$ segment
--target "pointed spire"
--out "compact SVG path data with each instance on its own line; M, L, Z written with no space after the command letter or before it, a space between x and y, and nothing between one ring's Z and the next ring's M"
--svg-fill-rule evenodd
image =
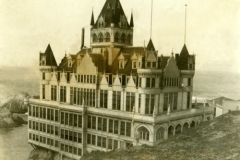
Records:
M130 22L130 27L133 28L134 26L133 16L133 12L132 10Z
M93 8L92 11L92 15L90 25L93 26L94 26L94 17Z
M45 52L46 60L46 65L49 66L57 66L57 64L52 50L50 44L48 44L48 45Z

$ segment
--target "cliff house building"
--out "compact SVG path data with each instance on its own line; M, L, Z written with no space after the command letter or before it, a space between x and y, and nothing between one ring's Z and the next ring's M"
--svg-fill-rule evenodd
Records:
M94 22L94 15L90 16L91 33L90 48L86 48L83 43L81 49L78 53L66 55L62 58L61 63L58 65L55 59L54 54L49 43L45 52L39 54L40 86L40 99L30 99L29 115L28 142L35 147L42 147L58 153L63 157L66 156L74 159L78 159L84 154L93 150L111 151L117 148L125 148L145 144L153 146L158 144L172 136L195 126L204 120L213 118L213 111L209 108L204 110L192 108L192 103L193 79L195 71L195 55L189 54L186 44L184 44L180 54L168 53L165 55L159 55L151 38L146 46L137 47L133 46L134 19L132 13L130 21L127 19L122 6L119 0L106 0L101 12ZM82 41L84 42L84 28Z

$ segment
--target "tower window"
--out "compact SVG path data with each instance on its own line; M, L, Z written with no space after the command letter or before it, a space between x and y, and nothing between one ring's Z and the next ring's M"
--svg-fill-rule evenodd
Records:
M98 40L98 38L96 34L93 34L93 42L97 42Z
M103 36L101 32L99 35L99 42L103 42Z
M124 43L125 43L126 36L124 35L126 34L122 34L121 37L121 42Z
M105 36L105 40L106 42L110 42L110 34L107 32Z
M114 36L114 40L115 42L119 42L119 33L116 33Z

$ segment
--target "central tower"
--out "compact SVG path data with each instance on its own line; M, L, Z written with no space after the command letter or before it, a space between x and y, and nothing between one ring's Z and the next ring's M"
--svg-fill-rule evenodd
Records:
M91 25L91 41L90 43L92 48L109 48L107 47L115 48L119 48L123 47L132 46L133 44L133 26L134 28L133 20L133 16L131 13L131 19L129 24L121 4L119 0L106 0L106 1L102 9L101 13L100 13L96 22L94 22L94 16L92 12L92 14Z

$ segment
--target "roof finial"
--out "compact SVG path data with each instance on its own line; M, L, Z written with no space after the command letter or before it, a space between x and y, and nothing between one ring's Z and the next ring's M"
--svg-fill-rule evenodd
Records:
M150 40L152 37L152 24L153 10L153 0L151 2L151 20L150 33Z
M187 4L185 4L185 31L184 40L184 44L186 44L186 31L187 17Z

